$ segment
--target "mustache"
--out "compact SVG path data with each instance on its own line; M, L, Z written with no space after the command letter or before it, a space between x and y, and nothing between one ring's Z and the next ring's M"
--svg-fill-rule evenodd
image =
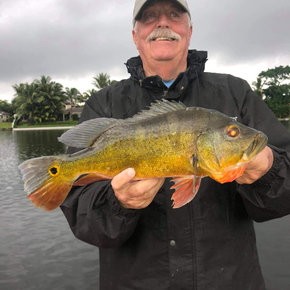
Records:
M156 29L150 33L146 40L148 42L152 40L154 40L158 38L166 38L174 40L180 41L181 38L180 35L174 32L167 28L158 28Z

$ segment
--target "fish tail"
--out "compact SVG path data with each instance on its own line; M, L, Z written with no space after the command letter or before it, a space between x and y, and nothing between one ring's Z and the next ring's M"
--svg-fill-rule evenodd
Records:
M43 209L47 211L53 210L60 206L68 194L73 184L73 180L64 177L61 171L61 164L60 159L54 156L49 156L47 157L43 157L31 159L24 162L19 166L21 172L23 177L22 178L24 182L24 190L28 195L28 197L35 206Z

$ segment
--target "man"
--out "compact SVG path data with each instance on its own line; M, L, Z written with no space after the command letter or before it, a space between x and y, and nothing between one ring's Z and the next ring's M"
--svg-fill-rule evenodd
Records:
M135 172L133 168L129 168L118 175L111 181L101 181L82 187L74 187L61 207L76 237L100 248L100 286L102 290L119 289L192 289L201 290L215 289L256 290L265 289L257 254L253 221L264 221L282 216L290 213L290 156L285 152L290 150L290 138L289 134L267 107L252 91L246 81L227 75L203 73L207 53L188 49L192 32L190 12L186 1L154 1L136 0L133 21L134 26L133 39L140 54L127 62L128 71L131 75L130 79L123 80L93 95L87 102L80 121L101 117L127 118L146 108L155 100L164 98L182 102L188 106L197 106L214 109L238 118L238 121L262 131L269 137L269 144L248 166L244 174L234 182L221 185L208 177L203 179L198 193L194 200L179 209L172 209L171 197L172 193L170 179L150 179L132 182ZM70 152L76 151L71 147Z

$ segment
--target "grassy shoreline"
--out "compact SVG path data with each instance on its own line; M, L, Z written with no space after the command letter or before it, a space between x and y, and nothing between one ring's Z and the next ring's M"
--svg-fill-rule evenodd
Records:
M50 128L56 127L54 128L61 127L67 127L76 126L78 123L78 121L58 121L60 122L42 123L33 125L25 124L16 126L15 128L20 129L30 129L39 128L43 128L52 127ZM12 123L8 122L0 122L0 130L12 130Z
M8 122L0 122L0 130L3 129L11 129L12 127L12 123Z

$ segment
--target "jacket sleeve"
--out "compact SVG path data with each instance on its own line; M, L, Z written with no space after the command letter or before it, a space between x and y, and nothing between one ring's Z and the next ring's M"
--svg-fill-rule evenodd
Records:
M84 186L76 186L72 188L66 199L60 207L66 218L74 235L79 239L90 244L100 247L112 247L120 245L130 237L135 229L139 219L139 210L127 210L120 206L112 189L110 181L100 181ZM110 105L105 102L100 103L98 98L99 92L89 99L85 106L81 117L80 122L94 118L110 116ZM77 151L75 148L69 148L67 153L73 153Z
M251 185L240 185L238 189L239 193L242 195L247 211L251 218L258 222L261 222L280 217L290 214L290 162L289 153L280 149L270 145L274 155L274 160L273 165L269 172L257 181Z
M290 134L287 130L275 116L265 103L253 92L248 85L244 85L246 92L246 97L242 105L242 118L244 123L249 126L257 129L265 133L268 137L268 146L272 149L274 157L273 165L268 173L251 185L238 185L238 191L242 197L248 213L251 218L258 222L260 222L284 216L290 213Z

